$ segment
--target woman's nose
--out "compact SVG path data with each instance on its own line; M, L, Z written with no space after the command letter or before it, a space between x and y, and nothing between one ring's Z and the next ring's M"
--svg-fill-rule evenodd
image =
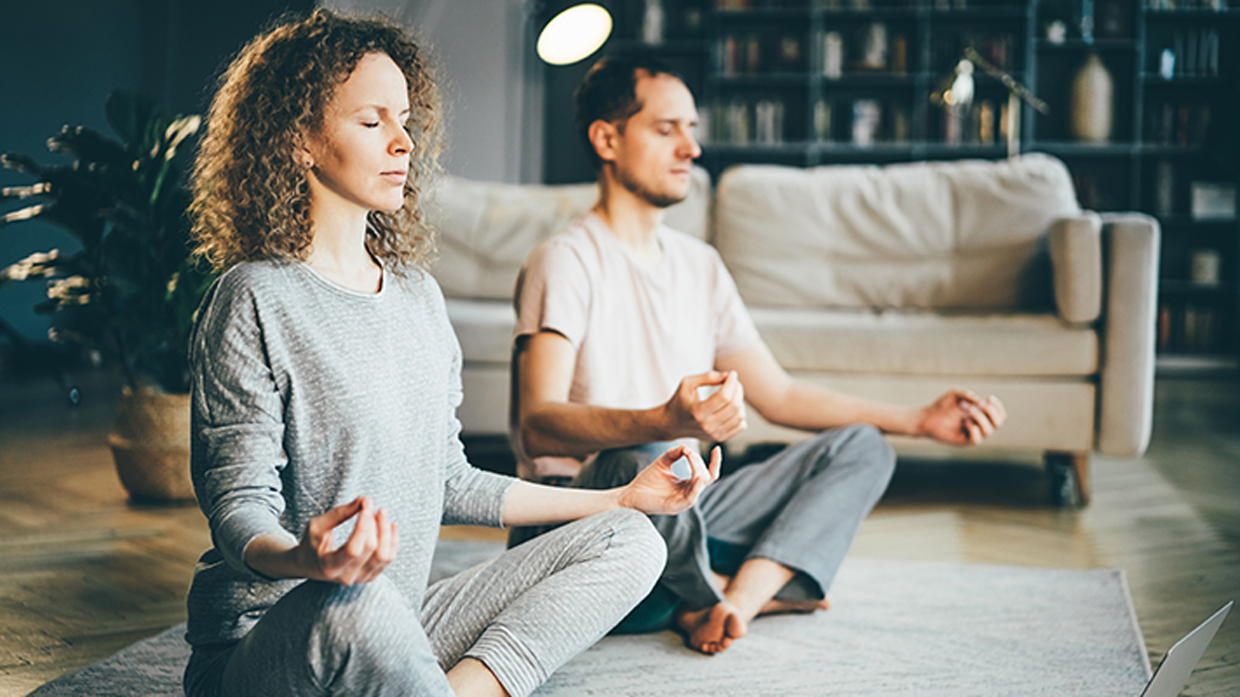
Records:
M413 142L407 128L402 125L397 131L396 137L393 141L393 150L399 154L411 152L413 148Z

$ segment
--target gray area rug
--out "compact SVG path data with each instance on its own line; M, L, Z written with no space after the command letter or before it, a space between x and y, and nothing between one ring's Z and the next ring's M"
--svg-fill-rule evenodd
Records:
M536 694L542 697L630 696L635 697L846 695L1075 695L1131 697L1139 694L1151 671L1122 570L1070 570L849 558L832 589L833 609L816 615L764 617L752 622L749 635L719 656L707 657L685 648L678 636L670 632L638 636L608 637L556 673ZM37 696L180 696L180 676L188 655L182 624L34 691ZM453 541L440 543L432 578L443 577L501 553L500 543Z

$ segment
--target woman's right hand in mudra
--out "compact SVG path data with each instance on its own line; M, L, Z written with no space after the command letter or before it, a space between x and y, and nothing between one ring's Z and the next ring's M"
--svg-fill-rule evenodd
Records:
M712 449L710 467L706 466L699 455L691 448L684 445L676 445L666 451L642 471L627 485L620 490L620 505L649 514L675 514L693 505L704 488L718 478L722 459L721 449L717 446ZM684 457L688 466L683 478L674 471L675 463Z
M395 523L390 521L385 511L376 507L369 497L362 496L346 504L334 508L310 520L295 552L298 564L306 578L349 585L374 581L395 557L399 544L399 535ZM338 547L334 547L332 531L356 516L354 528L348 539Z

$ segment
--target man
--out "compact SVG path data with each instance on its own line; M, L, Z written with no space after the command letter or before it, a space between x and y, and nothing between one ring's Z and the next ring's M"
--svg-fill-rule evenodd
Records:
M887 487L895 457L880 432L924 436L959 445L981 442L1006 417L1000 401L953 390L926 407L912 408L860 399L810 386L789 377L763 343L717 253L709 245L661 225L663 210L687 196L692 162L701 152L694 138L696 103L683 81L656 60L604 58L590 70L576 94L577 126L597 169L601 196L589 215L538 248L527 261L517 284L518 329L514 353L514 433L523 475L548 481L572 477L571 486L602 488L628 480L670 440L725 441L746 427L746 403L772 423L821 433L719 480L689 512L652 518L668 544L669 562L656 590L620 627L633 632L675 624L692 647L709 655L720 652L746 633L748 624L759 613L827 609L826 592L860 524Z

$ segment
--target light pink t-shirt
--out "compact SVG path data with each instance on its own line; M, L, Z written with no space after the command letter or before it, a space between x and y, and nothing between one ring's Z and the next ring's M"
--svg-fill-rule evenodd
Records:
M717 358L741 351L761 340L729 274L713 246L662 225L654 233L664 252L656 265L648 265L633 256L598 217L591 214L573 223L565 232L544 242L529 256L518 278L514 303L518 316L516 336L531 335L547 329L564 335L577 350L569 402L622 409L644 409L666 403L684 377L712 370ZM519 454L518 473L527 478L574 475L582 462L572 458L539 458L533 462Z

